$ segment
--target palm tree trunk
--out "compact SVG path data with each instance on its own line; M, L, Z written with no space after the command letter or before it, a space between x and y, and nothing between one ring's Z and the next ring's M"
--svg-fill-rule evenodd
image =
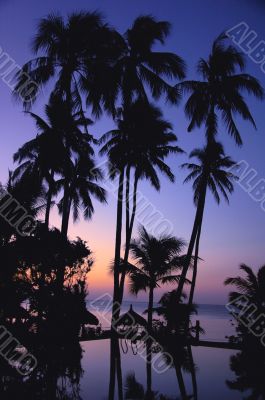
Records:
M70 191L69 184L68 180L65 184L64 190L63 209L62 217L61 232L62 235L66 240L67 236L69 222L70 210L69 211L70 199Z
M111 337L110 346L110 372L109 389L109 393L108 400L114 400L115 394L115 384L116 370L116 366L115 347L115 342L117 339L113 337Z
M130 165L128 165L126 171L126 195L125 193L126 199L125 197L126 205L126 246L127 246L129 230L130 222L130 173L131 169Z
M193 251L194 249L195 243L199 228L201 226L202 222L205 204L207 187L207 182L205 182L201 192L200 199L199 197L193 228L190 240L187 254L182 271L177 289L176 296L176 301L179 302L182 294L183 289L185 282L185 280L191 260Z
M69 221L71 205L70 193L69 184L66 184L65 187L63 205L63 212L62 219L61 232L63 239L67 240L67 236L68 230ZM61 264L58 268L57 277L57 282L59 290L63 289L64 281L65 265Z
M120 302L121 304L123 300L124 288L126 273L128 259L129 255L130 245L134 223L136 213L137 201L137 189L138 185L139 177L137 173L135 173L134 183L133 204L132 212L130 221L128 225L128 231L127 228L127 223L126 226L126 244L124 256L124 268L122 272L120 284Z
M148 337L146 341L146 361L147 383L147 390L146 397L147 399L151 398L152 390L152 340L150 334L151 336L152 330L152 323L153 309L154 293L154 289L151 283L149 290L148 314L147 328L148 332Z
M108 400L114 400L115 396L116 378L116 374L117 372L118 394L118 398L119 400L123 400L123 390L122 375L121 360L119 344L119 339L116 337L112 337L111 340L111 350L110 355L111 353L110 366L110 370L109 391L109 395Z
M147 386L146 397L145 397L147 400L152 398L152 356L151 345L151 341L148 337L146 344L146 368Z
M117 374L118 392L118 396L119 400L123 400L123 387L121 362L120 348L119 345L119 339L117 339L117 342L116 347L117 345L116 352L116 364Z
M123 198L124 180L124 168L122 168L120 172L117 202L116 225L115 253L114 266L114 277L113 300L112 311L111 334L111 346L110 369L110 376L109 387L108 400L114 400L115 394L115 383L116 371L118 375L119 374L116 355L117 351L117 343L116 345L117 338L115 334L115 323L119 316L120 311L119 294L119 280L120 258L121 243L122 225ZM119 390L119 396L120 394L120 388Z
M52 171L51 174L49 185L49 187L47 195L47 203L45 213L45 227L47 231L49 228L49 219L51 207L53 191L54 183L53 181L54 177L54 171Z
M149 293L148 313L148 322L147 320L148 333L151 334L152 330L152 325L153 309L154 295L154 291L153 286L150 286Z
M197 400L198 398L198 393L197 384L196 375L195 366L192 353L191 345L188 345L188 351L191 367L191 374L193 390L193 396L194 400Z
M177 378L179 386L181 396L182 400L187 400L187 393L183 376L180 364L179 363L177 360L176 361L174 356L174 365Z
M124 176L124 169L120 170L119 185L118 191L117 208L116 231L115 249L114 272L114 285L113 296L112 319L112 324L111 328L112 330L112 334L116 333L114 329L115 327L115 322L117 319L120 311L119 294L119 282L120 260L121 243L122 225L122 220L123 198Z
M189 303L189 308L190 310L193 303L193 300L196 282L197 274L198 259L199 249L200 240L201 232L201 226L202 228L201 224L200 227L199 227L196 239L195 252L194 262L193 271L192 281L190 291L188 305Z

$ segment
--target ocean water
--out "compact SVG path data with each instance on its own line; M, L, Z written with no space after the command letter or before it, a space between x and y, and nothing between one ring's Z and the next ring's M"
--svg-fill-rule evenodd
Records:
M233 350L199 347L192 347L192 354L195 365L198 395L197 400L237 400L247 398L248 391L242 393L236 390L231 390L227 382L235 380L235 373L230 369L231 358L238 352ZM103 400L108 398L108 393L110 362L110 340L82 342L83 353L82 366L84 372L80 387L82 400ZM205 332L203 338L216 341L227 340L226 337L234 333L234 328L231 322L231 317L224 306L218 305L198 305L198 314L193 317L193 323L198 319ZM120 340L121 362L123 385L125 387L126 376L133 373L137 381L146 389L146 360L140 355L127 342L127 348ZM174 366L159 374L155 369L152 369L152 388L157 394L157 400L162 393L167 399L174 400L185 399L181 396L180 383ZM97 315L103 327L109 327L111 314L107 301L96 304L91 301L88 305L89 309ZM188 399L194 398L194 388L191 373L182 368L183 381ZM147 302L132 302L133 309L142 316L147 307ZM123 302L122 313L129 311L131 302ZM119 398L116 392L115 400Z
M197 314L192 316L192 323L195 324L196 320L200 320L200 326L204 329L205 333L202 337L204 339L216 341L226 341L228 336L233 335L235 331L232 318L224 305L217 305L202 304L198 305ZM98 318L103 329L109 328L111 324L111 299L103 299L96 301L88 301L88 309L95 314ZM135 301L124 301L122 306L121 313L129 311L131 303L135 312L146 318L145 312L147 308L147 302ZM153 318L158 318L155 313Z
M196 379L198 391L198 400L237 400L245 398L247 391L243 394L239 391L230 389L227 382L235 380L235 376L230 367L231 359L237 352L233 350L199 347L192 347L192 353L196 369ZM82 400L103 400L108 398L108 393L110 362L110 340L102 340L98 341L82 342L83 353L82 366L84 372L80 387ZM221 305L202 305L198 306L197 314L192 317L193 324L197 319L206 333L200 338L216 341L226 341L228 336L234 334L234 328L231 317L225 307ZM146 360L133 349L130 344L120 340L121 362L123 385L125 387L126 376L133 373L137 381L146 389ZM157 400L161 394L172 400L184 399L181 396L179 379L177 377L175 368L171 367L161 374L152 368L153 391L157 392ZM103 299L97 302L89 301L88 308L98 317L103 328L109 328L111 320L111 302ZM183 368L182 373L187 398L194 398L194 387L192 380L191 373ZM134 311L144 316L144 312L147 308L147 302L136 302L124 301L122 308L122 313L127 312L132 304ZM119 398L116 392L115 399Z
M232 381L236 378L230 367L230 362L231 358L236 352L231 350L197 347L192 347L193 360L196 366L196 377L198 392L197 400L235 400L246 399L245 395L238 391L231 390L228 386L227 381ZM98 341L82 342L83 353L82 366L84 373L80 383L80 395L82 400L108 400L108 393L110 366L110 340L100 340ZM167 397L166 398L172 400L184 400L181 396L179 384L174 367L173 367L162 373L158 373L152 368L152 390ZM121 349L121 365L123 381L123 387L125 386L126 376L133 373L137 381L146 389L146 363L143 357L136 353L136 355L129 346L128 353L124 354ZM193 399L193 390L191 374L183 369L182 370L183 380L188 397L184 399ZM136 400L143 400L143 398L134 398ZM115 400L118 399L117 390Z

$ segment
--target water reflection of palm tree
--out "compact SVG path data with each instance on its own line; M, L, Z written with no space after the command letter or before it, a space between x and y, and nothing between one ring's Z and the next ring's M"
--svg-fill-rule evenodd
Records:
M110 342L110 376L109 383L108 400L114 400L115 396L116 380L117 377L118 395L119 400L123 400L123 389L122 376L121 357L119 344L119 340L116 336L112 336Z
M265 356L264 347L260 345L258 346L252 346L244 349L240 352L236 354L231 356L230 361L230 367L236 376L233 380L227 380L226 382L228 386L231 390L240 392L241 394L245 392L244 400L260 400L265 399L265 377L264 372Z
M26 380L15 372L8 369L1 361L0 370L1 368L0 389L1 399L6 400L13 399L15 400L21 398L25 399L44 400L44 399L59 400L63 399L68 400L80 400L80 382L83 372L81 365L82 350L78 342L76 343L68 343L66 348L60 344L47 344L43 346L35 343L33 351L38 360L38 364L36 368Z
M177 379L180 393L182 400L187 400L193 398L197 398L197 391L196 370L192 355L192 351L190 346L184 346L178 343L176 339L175 335L168 335L166 339L160 342L163 348L165 362L175 369ZM191 374L193 390L193 395L188 395L185 383L183 376L183 370L188 372Z
M144 386L137 381L135 375L136 374L132 372L128 374L127 373L125 384L125 399L132 400L177 400L159 393L157 392L153 392L149 395L145 392L144 387Z

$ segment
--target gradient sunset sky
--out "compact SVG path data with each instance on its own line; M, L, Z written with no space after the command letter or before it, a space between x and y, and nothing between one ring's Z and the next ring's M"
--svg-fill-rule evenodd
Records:
M196 64L200 57L207 58L212 41L222 32L243 21L258 34L259 40L265 40L265 1L251 0L125 0L77 0L73 1L57 0L34 1L30 0L0 0L0 46L6 52L20 65L32 58L30 43L36 29L38 19L52 12L59 12L64 15L80 9L101 11L108 22L123 33L132 23L135 17L141 14L151 14L161 20L169 20L172 24L172 31L166 43L165 50L172 51L184 58L188 66L187 79L197 79ZM235 193L231 196L230 207L224 201L219 207L213 200L210 193L208 196L201 241L201 257L204 261L200 263L195 302L202 303L224 304L227 300L228 289L223 286L225 277L237 275L239 264L243 262L252 266L255 270L265 262L265 213L261 208L259 203L255 202L236 184ZM78 236L87 241L94 254L95 263L89 277L90 299L106 292L112 293L112 277L107 270L114 253L116 198L110 193L107 206L95 204L96 211L92 221L81 221L75 224L71 224L69 233L71 238ZM144 181L140 186L140 190L166 218L172 222L175 236L189 240L195 212L190 185L183 185L185 173L180 170L179 165L187 160L187 155L167 159L169 164L176 175L176 183L172 184L161 178L162 186L160 194L156 192ZM35 127L30 118L24 115L21 106L12 100L10 90L0 78L0 129L1 135L0 158L0 180L4 183L7 178L8 170L13 168L12 155L24 142L33 138L36 133ZM264 160L265 144L265 105L249 97L248 102L257 125L257 131L250 125L239 120L238 125L244 141L243 147L238 148L223 128L220 129L219 138L224 145L226 152L236 161L245 160L258 172L258 179L265 178L265 164ZM194 148L203 145L205 140L203 130L195 130L191 133L187 133L188 124L183 111L184 100L179 107L170 107L159 101L165 117L172 122L181 147L188 153ZM89 129L97 137L114 127L113 122L104 116ZM265 86L265 76L258 65L248 59L247 70ZM48 86L33 108L34 112L43 116L43 106L47 102L49 91ZM52 225L59 226L60 221L54 206ZM138 299L145 299L145 295L141 294Z

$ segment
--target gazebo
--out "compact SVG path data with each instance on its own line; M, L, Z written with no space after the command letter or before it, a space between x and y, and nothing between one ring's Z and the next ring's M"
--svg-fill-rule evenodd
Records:
M125 344L121 339L121 346L123 353L127 353L129 348L128 346L127 339L131 341L131 346L133 354L137 354L137 341L141 339L146 333L147 323L146 319L133 310L132 304L129 310L125 314L121 315L117 323L117 327L121 327L118 332L121 338L125 339Z
M131 304L129 309L125 314L121 315L117 323L117 326L122 327L127 332L128 330L133 332L137 332L139 328L145 328L147 327L147 323L146 319L133 310L133 306Z
M99 325L99 321L97 317L89 311L86 308L81 315L81 320L82 324L87 325L92 325L96 326Z

